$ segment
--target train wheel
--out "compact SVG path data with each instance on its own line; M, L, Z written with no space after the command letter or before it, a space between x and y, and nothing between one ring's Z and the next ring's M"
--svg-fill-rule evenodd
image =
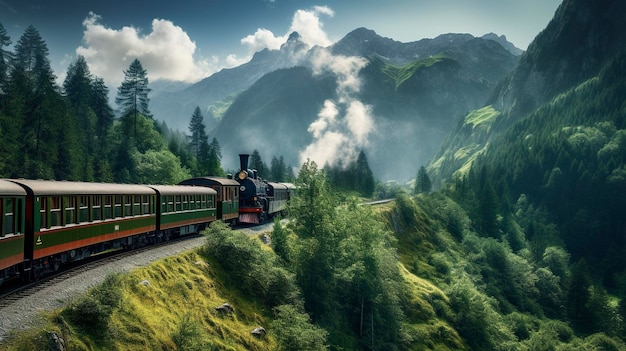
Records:
M60 270L61 266L61 260L59 259L53 259L52 264L51 262L51 267L52 271L56 273L57 272Z

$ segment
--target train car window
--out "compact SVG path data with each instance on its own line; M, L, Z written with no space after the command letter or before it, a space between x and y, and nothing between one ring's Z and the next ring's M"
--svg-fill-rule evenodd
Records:
M91 219L93 221L98 221L103 219L102 212L102 197L100 196L94 196L92 197L92 201L91 214L92 212Z
M89 197L87 196L80 196L77 198L78 202L78 209L79 207L78 218L80 223L89 221L89 201L88 203Z
M203 209L207 208L207 199L206 195L199 195L200 208Z
M25 227L24 218L25 213L24 204L24 200L22 199L16 199L16 209L15 211L17 215L16 218L16 232L17 234L24 233L25 230L24 225Z
M113 217L112 204L112 196L108 195L106 195L103 200L104 204L103 220L104 219L112 219Z
M145 214L149 214L151 213L150 202L150 197L147 195L143 195L141 200L142 204L142 213Z
M4 198L1 198L0 196L0 213L4 214ZM1 216L0 219L0 228L4 228L4 216ZM4 237L5 236L4 229L0 230L0 237Z
M118 218L123 216L122 207L122 196L118 195L117 194L114 198L114 218Z
M62 225L61 216L61 198L57 196L54 196L49 198L50 209L49 214L50 212L50 217L49 221L48 228L56 226L60 226Z
M65 217L64 215L65 220L64 224L66 225L69 224L73 224L77 222L76 217L76 206L77 198L74 196L66 196L68 197L64 197Z
M174 212L174 196L167 196L167 212Z
M142 214L141 209L141 195L136 195L134 196L133 197L133 210L132 210L134 215L140 215Z
M175 206L175 211L181 211L182 209L182 200L180 195L175 195L175 202L176 208Z
M161 202L160 206L161 213L163 213L167 212L168 201L168 197L166 196L161 196Z
M48 205L49 198L47 197L40 197L40 201L39 220L40 228L48 228L49 224L47 220L48 216L47 215L49 206Z
M181 198L181 210L185 211L189 209L188 195L182 195Z
M4 213L4 198L1 198L0 196L0 213ZM4 216L1 216L0 219L0 228L5 228L4 227ZM4 237L5 236L4 229L0 230L0 237Z
M124 217L133 215L133 207L132 209L133 201L133 196L131 195L127 195L125 196L124 197L124 210L123 215Z
M4 216L3 214L3 232L6 236L6 234L13 234L15 231L15 215L14 217L15 209L15 199L11 198L8 198L3 201L4 204L3 209Z

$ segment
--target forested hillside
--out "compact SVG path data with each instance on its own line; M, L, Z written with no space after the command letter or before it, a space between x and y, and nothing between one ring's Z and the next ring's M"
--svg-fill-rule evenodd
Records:
M12 43L4 28L0 23L0 134L4 140L0 146L0 176L39 179L74 180L110 182L174 184L193 175L207 174L222 175L220 146L216 139L208 140L201 112L188 116L190 139L184 133L172 131L152 118L148 96L150 90L146 71L137 59L124 71L125 79L116 92L117 114L109 104L109 89L100 78L92 75L84 58L80 56L70 64L62 86L58 86L48 58L48 48L36 28L29 26L16 43L14 52L5 50Z
M626 19L622 1L601 1L569 0L563 2L549 26L540 34L521 58L518 67L497 89L491 104L468 114L444 144L438 156L428 169L436 184L453 197L471 213L473 228L484 235L509 244L512 250L520 255L527 249L528 257L537 260L545 259L552 247L558 247L566 253L571 275L560 277L561 283L568 282L562 289L568 300L549 314L569 323L577 333L604 332L611 335L619 323L621 310L626 293L624 275L626 268L622 258L626 249L626 222L623 215L626 207L623 197L626 183L625 179L626 143L624 138L626 55L620 41L610 33L623 33ZM522 233L528 245L523 245L517 233Z

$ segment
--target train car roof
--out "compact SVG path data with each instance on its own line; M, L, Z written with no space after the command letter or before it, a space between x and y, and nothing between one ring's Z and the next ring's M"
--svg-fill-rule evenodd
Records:
M198 177L186 180L178 184L195 185L214 185L216 184L226 186L239 186L240 184L236 180L223 177Z
M291 183L286 183L284 182L280 184L286 185L285 186L289 189L297 189L296 185Z
M22 187L19 185L9 181L8 180L0 179L0 196L4 195L15 196L26 196L26 190Z
M267 182L268 186L269 185L276 190L277 189L281 190L285 190L288 189L286 185L283 183Z
M161 195L216 195L218 192L210 188L201 186L181 185L149 185L149 187L157 191Z
M100 183L63 181L43 180L10 179L9 181L21 185L26 191L35 195L152 195L156 194L155 190L144 185L128 184Z

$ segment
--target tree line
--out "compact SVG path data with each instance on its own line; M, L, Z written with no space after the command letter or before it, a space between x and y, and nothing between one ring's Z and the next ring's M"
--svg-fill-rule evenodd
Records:
M17 42L12 53L7 48L13 42L0 22L0 134L4 137L0 148L0 177L134 183L157 183L172 184L189 177L203 175L223 175L220 146L216 138L209 142L200 109L196 108L191 118L188 135L168 128L166 124L154 121L149 108L149 83L146 70L136 58L124 72L124 80L118 88L115 100L118 108L117 112L109 105L109 89L102 78L92 74L84 57L79 56L68 67L66 77L60 87L56 82L56 77L50 65L47 45L33 26L29 26Z

